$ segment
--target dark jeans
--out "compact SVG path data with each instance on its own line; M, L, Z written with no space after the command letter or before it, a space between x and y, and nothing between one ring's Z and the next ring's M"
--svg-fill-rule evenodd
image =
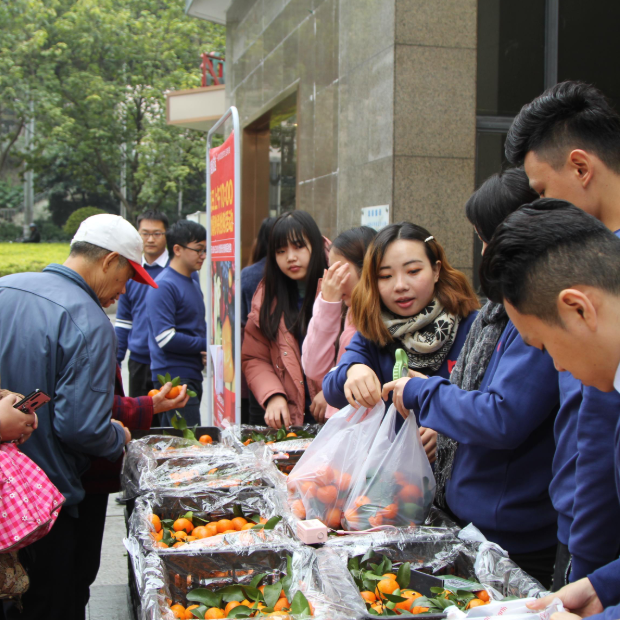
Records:
M85 611L90 595L89 588L96 578L99 567L108 496L107 494L88 494L79 506L79 518L70 517L66 511L61 509L59 516L51 530L46 536L20 551L20 559L28 571L30 582L29 590L22 596L23 612L19 611L14 603L5 601L4 612L7 620L83 620L86 615Z
M556 553L552 589L553 592L557 591L568 584L568 580L572 566L572 559L567 545L560 542L558 542Z
M201 422L200 415L200 404L203 392L202 381L198 381L194 379L189 379L181 377L180 381L180 385L187 384L187 389L196 392L197 396L190 398L185 408L179 410L179 414L184 418L189 428L195 425L200 426ZM175 409L160 414L162 426L171 426L171 420L175 413ZM158 388L162 386L157 383Z
M129 396L135 398L141 396L146 396L150 390L154 389L155 386L151 378L151 372L150 365L141 363L133 360L130 355L128 362L129 380ZM160 427L160 414L154 414L152 420L151 427Z
M551 588L554 572L554 566L556 558L557 545L545 549L521 554L510 554L510 558L521 568L530 575L536 579L547 589Z

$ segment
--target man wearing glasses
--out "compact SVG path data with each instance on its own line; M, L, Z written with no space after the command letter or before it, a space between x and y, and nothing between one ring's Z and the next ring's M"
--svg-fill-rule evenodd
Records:
M200 423L200 402L202 395L203 368L206 357L206 333L205 306L199 283L193 276L201 268L206 256L206 229L194 221L180 220L167 231L167 245L170 256L170 263L157 278L158 289L153 289L156 295L146 295L146 311L149 324L148 337L151 362L151 379L159 387L157 375L164 375L168 372L173 378L179 375L182 384L187 384L187 388L198 395L190 399L182 413L189 427ZM169 426L174 411L162 413L161 425Z
M148 341L148 319L146 313L146 288L130 281L126 288L126 293L119 298L115 327L118 343L117 359L120 366L129 348L130 354L128 362L129 378L129 395L133 397L146 396L154 386L151 378L150 357ZM136 225L143 242L142 265L154 281L169 263L169 255L166 245L166 234L169 224L166 214L155 211L146 211L138 216ZM158 423L157 416L154 416L154 425Z

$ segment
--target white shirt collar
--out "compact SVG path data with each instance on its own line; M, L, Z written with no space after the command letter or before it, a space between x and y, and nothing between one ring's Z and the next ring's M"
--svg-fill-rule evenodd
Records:
M617 392L620 392L620 365L619 365L616 371L614 381L614 387Z
M157 265L162 267L162 268L166 267L169 258L169 254L167 248L166 248L162 254L152 263L148 265L144 256L142 256L142 265L143 267L147 265L150 267Z

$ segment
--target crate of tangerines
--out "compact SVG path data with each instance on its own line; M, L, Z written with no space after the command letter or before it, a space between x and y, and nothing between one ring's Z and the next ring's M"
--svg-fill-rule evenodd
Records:
M232 493L221 490L206 491L187 495L146 494L138 499L129 524L129 533L141 542L146 549L164 549L184 547L191 549L233 544L250 544L272 539L271 532L276 530L279 535L290 536L288 525L282 521L282 509L278 493L273 489L243 487ZM251 534L240 537L232 536L249 530Z

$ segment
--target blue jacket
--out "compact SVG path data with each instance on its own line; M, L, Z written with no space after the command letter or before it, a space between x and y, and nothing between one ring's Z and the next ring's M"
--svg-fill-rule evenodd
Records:
M115 329L118 341L117 361L120 365L124 359L128 348L130 350L132 360L144 364L150 364L150 355L148 341L148 319L146 311L146 297L149 287L135 281L131 280L127 284L125 294L121 295L118 302ZM150 265L145 262L144 267L150 276L155 280L163 270L162 266L156 264Z
M151 289L147 294L146 302L149 325L149 348L151 360L152 381L157 381L157 375L169 372L172 377L179 376L184 379L193 379L202 382L202 361L201 352L207 350L206 333L205 306L199 283L194 277L189 278L167 266L157 278L158 289Z
M365 364L375 371L382 386L392 380L395 360L390 347L383 348L356 332L341 358L338 365L329 372L323 379L323 393L328 404L339 409L349 404L344 394L344 385L346 381L348 369L355 364ZM450 351L436 375L447 379L450 375L473 322L478 312L472 312L469 316L461 321L454 342ZM390 395L387 406L391 405L391 395ZM398 422L403 423L399 415Z
M124 443L124 433L121 427L110 422L113 404L116 370L116 339L112 325L92 290L76 272L62 265L50 265L41 273L21 273L0 278L0 373L3 388L27 394L38 387L52 397L51 402L37 410L39 427L20 449L42 468L66 499L66 507L76 506L85 494L80 479L89 465L91 456L104 457L114 461L120 457Z
M411 379L404 388L403 401L406 407L415 411L420 423L458 441L451 478L446 485L446 501L453 512L462 522L473 522L488 539L499 544L510 553L525 553L543 549L556 544L557 515L550 500L548 489L552 474L552 462L554 451L553 425L559 404L558 374L549 355L525 344L513 324L509 321L491 358L479 390L465 391L441 378Z
M598 596L601 602L605 608L615 605L620 606L620 559L617 559L587 575ZM615 465L614 469L616 486L620 494L620 418L617 423L615 434L614 461ZM615 618L620 618L620 616L615 616L609 615L604 618ZM592 618L599 618L598 614ZM615 525L617 529L617 522Z
M618 620L620 617L620 605L611 607L607 607L602 613L593 615L589 617L589 620Z
M264 276L266 257L257 262L242 269L241 274L241 326L244 327L247 322L247 318L251 310L252 300L260 282Z
M568 372L562 372L560 376L561 405L555 425L556 451L553 464L554 476L550 488L551 497L558 514L558 539L568 546L572 557L571 582L583 578L593 571L617 558L620 547L620 504L614 478L608 474L614 469L614 436L620 410L620 395L616 392L604 393L592 387L585 387Z

